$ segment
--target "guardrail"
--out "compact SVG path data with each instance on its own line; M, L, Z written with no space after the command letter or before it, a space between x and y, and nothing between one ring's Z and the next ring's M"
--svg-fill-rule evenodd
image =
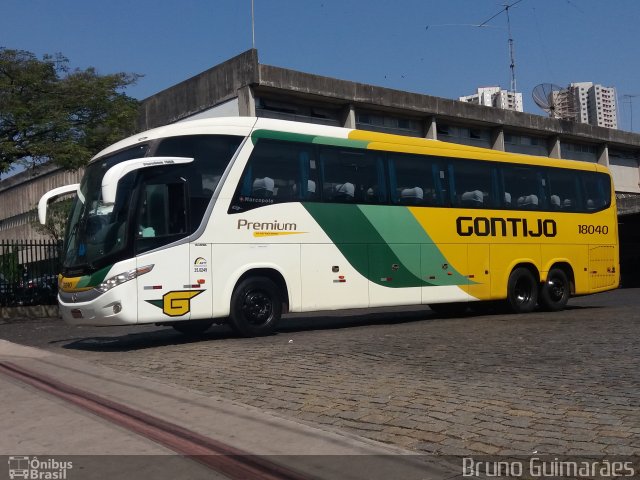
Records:
M62 249L62 242L50 241L19 241L0 240L0 307L7 307L55 304L58 286L57 278L60 270L60 257Z

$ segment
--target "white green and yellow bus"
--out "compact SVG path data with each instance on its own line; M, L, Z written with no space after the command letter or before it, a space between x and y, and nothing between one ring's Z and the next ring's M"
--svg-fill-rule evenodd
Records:
M228 322L243 337L272 333L282 313L423 304L442 314L501 300L515 312L563 309L571 295L584 295L616 288L620 282L615 197L609 170L598 164L523 155L417 138L271 119L240 117L184 121L135 135L102 151L89 163L81 183L56 189L42 197L38 210L43 222L48 201L64 192L77 192L68 225L59 286L59 309L67 323L92 325L167 324L183 332L203 331L215 322Z

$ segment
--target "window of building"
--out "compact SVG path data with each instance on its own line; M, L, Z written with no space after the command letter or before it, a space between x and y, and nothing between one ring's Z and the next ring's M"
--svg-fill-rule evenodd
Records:
M385 133L398 134L408 136L423 137L423 127L421 122L417 120L399 117L377 114L366 112L356 112L356 128L364 130L375 131Z

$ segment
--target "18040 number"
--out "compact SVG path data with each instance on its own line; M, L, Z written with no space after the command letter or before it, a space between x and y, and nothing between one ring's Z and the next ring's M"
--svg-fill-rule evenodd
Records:
M578 233L584 235L589 234L587 235L599 234L606 235L609 231L609 227L605 225L593 225L579 224L578 227Z

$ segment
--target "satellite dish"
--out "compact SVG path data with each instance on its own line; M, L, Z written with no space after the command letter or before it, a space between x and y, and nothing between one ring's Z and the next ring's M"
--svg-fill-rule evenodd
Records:
M543 110L548 113L550 117L554 118L570 120L575 120L576 112L577 111L573 92L569 89L564 89L557 85L549 83L543 83L535 86L532 95L534 102Z

